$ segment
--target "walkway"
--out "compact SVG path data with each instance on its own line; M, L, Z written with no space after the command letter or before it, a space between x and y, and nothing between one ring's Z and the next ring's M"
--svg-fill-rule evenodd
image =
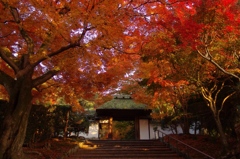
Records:
M181 157L175 152L159 141L151 140L141 141L143 140L137 141L130 141L108 140L92 140L87 143L87 147L86 145L84 145L75 152L65 159L183 159L183 157Z

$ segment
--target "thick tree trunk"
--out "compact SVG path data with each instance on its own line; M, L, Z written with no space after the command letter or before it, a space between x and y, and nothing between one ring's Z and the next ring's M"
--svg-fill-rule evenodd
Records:
M31 81L32 83L31 75L29 75L27 79L26 75L24 78L16 80L16 81L12 89L11 88L12 92L10 92L10 98L8 106L7 112L5 112L5 116L4 120L2 124L2 130L0 133L0 159L27 159L24 155L22 150L22 146L24 142L28 120L29 114L30 114L31 106L32 95L31 94L32 86Z

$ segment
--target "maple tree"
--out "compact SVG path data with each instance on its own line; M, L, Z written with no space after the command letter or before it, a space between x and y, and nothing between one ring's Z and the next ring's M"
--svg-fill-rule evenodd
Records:
M240 28L239 5L236 0L186 0L182 1L170 0L145 0L141 1L123 0L117 0L110 3L106 0L74 1L50 1L32 0L10 1L0 0L1 13L0 18L0 36L1 40L0 47L0 94L10 102L2 125L4 129L0 134L0 158L23 158L21 149L32 102L48 101L53 105L61 96L65 102L75 105L74 109L79 109L77 99L81 97L90 97L100 91L114 92L116 87L122 87L125 81L117 82L121 78L138 78L138 82L142 79L147 79L146 86L142 88L136 87L130 91L137 92L136 99L140 99L142 103L152 103L153 107L159 104L159 97L165 98L166 103L171 103L173 99L171 97L174 92L172 88L183 84L187 87L187 82L197 82L196 88L200 90L199 84L208 79L214 79L213 73L217 68L226 74L239 79L239 42ZM155 88L155 93L145 96L144 91L147 87ZM143 64L139 61L139 57L147 63ZM137 67L144 71L138 74ZM167 106L173 107L174 103Z
M152 96L153 99L151 103L152 108L155 109L157 108L160 111L152 113L154 118L162 119L173 116L176 118L183 117L183 123L178 122L182 127L184 133L188 133L189 127L188 116L190 115L188 112L188 104L191 94L197 93L201 93L206 101L213 114L214 119L217 127L218 132L219 132L224 150L225 154L228 150L228 145L227 138L224 131L220 117L220 113L222 112L224 106L226 106L225 102L231 98L236 92L236 88L229 86L225 86L225 81L219 81L217 74L224 76L214 65L205 61L199 56L188 51L187 46L185 49L185 54L179 54L183 52L181 51L171 55L168 59L168 65L164 65L164 69L159 65L159 61L155 56L155 63L150 65L154 68L148 67L149 71L148 76L141 76L147 79L146 86L153 91ZM226 89L227 87L228 91L225 95L220 97L219 93ZM178 109L182 109L182 113L179 114ZM210 82L215 83L212 88ZM182 105L180 108L176 109L178 105ZM152 58L150 63L154 63L153 62ZM144 69L143 74L145 73L146 69ZM170 70L172 71L165 71Z
M232 76L235 78L239 79L239 21L239 6L236 1L223 0L221 1L205 1L193 2L194 6L187 7L192 9L193 13L182 10L178 11L180 16L178 16L180 20L179 24L176 28L181 43L180 47L184 47L191 46L193 52L195 52L225 74ZM222 90L224 86L224 82L222 82L221 88L215 85L210 89L201 84L201 91L203 96L207 102L212 111L221 139L223 147L223 153L227 152L229 147L227 141L226 135L224 133L220 119L219 115L221 111L226 100L231 97L234 93L234 91L226 95L221 102L221 107L217 108L216 101L218 97L218 93ZM207 75L213 75L210 71ZM204 81L202 78L200 83Z
M141 39L145 42L142 42L140 51L143 61L147 61L150 67L152 66L155 68L148 68L147 77L145 71L143 74L142 79L147 79L146 85L150 88L154 88L155 93L151 92L153 96L158 95L166 100L166 98L164 94L157 93L163 87L174 87L181 80L195 83L196 91L200 91L201 88L205 87L205 92L208 88L204 84L207 80L214 81L217 77L214 76L218 70L239 80L239 25L239 5L237 0L223 0L219 1L211 0L197 0L177 1L171 0L169 1L147 1L134 7L142 10L138 12L138 15L147 22L144 26L148 30L146 36ZM219 114L222 109L217 110L215 105L209 104L209 98L216 98L214 96L216 92L221 91L221 87L217 89L214 93L207 97L205 93L202 90L202 94L211 108L213 114ZM219 117L215 117L215 121L218 127L218 130L221 136L223 146L226 151L227 148L226 137L223 133L223 131ZM223 98L222 105L224 105L225 101L231 96L231 92ZM160 85L159 89L157 89L156 85ZM210 101L213 103L214 99Z
M50 104L55 104L59 97L62 97L65 102L70 104L78 110L79 104L77 100L81 97L90 97L100 91L105 91L108 89L113 89L118 86L117 80L123 77L125 73L129 71L133 65L130 61L136 58L125 53L128 49L132 41L128 40L130 36L125 33L127 29L129 34L133 31L128 30L129 19L126 13L130 12L124 4L124 1L115 1L111 3L105 0L77 1L50 1L32 0L10 1L0 0L0 7L1 12L0 19L0 36L1 40L0 47L0 84L1 93L6 95L4 98L8 100L8 106L6 110L0 136L0 158L8 159L24 158L22 151L22 146L26 132L26 128L32 102L37 103L50 100Z
M224 150L222 151L227 152L229 147L228 145L227 138L225 134L222 122L220 117L220 113L222 113L223 108L228 106L226 103L227 100L230 100L231 97L235 95L238 90L235 85L237 85L238 81L231 79L231 76L223 74L222 71L218 70L215 66L210 63L203 61L199 57L197 58L199 62L195 61L194 64L195 66L192 65L191 67L187 69L186 67L180 68L185 71L181 74L186 76L188 78L184 78L195 85L195 92L197 93L201 93L207 105L210 109L213 115L213 118L217 127L218 132L220 136ZM225 85L226 81L231 81L233 85L226 84ZM192 64L185 63L184 65L189 67ZM226 94L220 96L219 94L222 94L222 92L228 90L224 93ZM236 107L237 103L235 103Z

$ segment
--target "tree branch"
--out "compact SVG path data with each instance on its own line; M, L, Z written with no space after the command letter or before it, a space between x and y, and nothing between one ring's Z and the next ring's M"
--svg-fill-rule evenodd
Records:
M79 47L80 47L81 41L84 37L87 31L93 28L87 28L87 24L85 25L84 23L84 28L82 33L81 36L79 36L78 40L74 43L70 43L69 45L61 47L61 48L55 51L50 53L36 61L33 65L33 67L37 66L40 63L45 60L49 58L57 55L63 52L72 48Z
M56 51L52 52L49 54L47 54L47 56L42 57L39 59L33 64L32 64L34 68L36 66L43 61L49 58L57 55L65 51L75 47L79 46L79 43L73 43L71 44L70 44L66 46L62 47Z
M10 11L15 21L18 25L20 32L20 33L27 44L28 50L28 54L33 54L34 52L34 44L32 38L27 34L26 30L24 30L22 25L21 23L21 19L18 11L17 8L10 6Z
M215 93L213 92L217 90L217 85L215 80L214 83L214 85L209 91L212 93L210 94Z
M172 5L176 3L183 2L187 2L187 0L177 0L173 2L169 3L171 2L166 2L162 0L157 0L151 1L153 0L149 0L145 2L140 4L140 5L137 6L132 9L138 9L143 6L148 4L155 3L159 2L160 3L164 5ZM130 4L132 2L131 0Z
M0 85L3 85L6 89L9 94L10 92L10 91L14 82L14 79L10 76L1 70L0 71Z
M5 38L11 35L13 32L11 32L5 35L0 36L0 38Z
M216 90L217 90L216 93L215 93L213 103L214 101L214 106L216 106L218 95L220 93L224 86L225 82L226 81L222 82L220 88L219 88L217 86L217 82L214 83L214 86L216 86L216 88L214 91ZM212 92L212 94L213 93L215 92ZM218 88L218 91L217 89ZM216 110L217 110L217 109L216 108Z
M202 94L205 99L210 103L211 101L211 95L209 91L207 89L202 86L201 89Z
M211 59L211 54L208 53L210 52L206 52L206 55L205 55L199 50L197 50L198 54L203 57L203 58L207 60L217 67L219 70L228 75L232 76L236 78L240 81L240 77L235 74L231 73L232 72L227 71L223 68L215 61L214 61L212 57Z
M52 70L39 77L33 80L33 87L37 87L39 85L45 82L50 79L60 71L54 70Z
M222 110L224 105L224 104L226 101L228 99L237 92L234 92L225 97L221 105L221 107L218 111L218 113L219 115Z
M39 54L44 53L44 50L45 52L51 43L54 36L55 35L51 35L53 34L49 31L47 32L46 33L47 37L45 38L39 49L36 54Z
M14 63L15 62L8 57L11 56L11 54L12 54L8 48L4 47L0 47L0 57L13 69L16 74L19 70L18 66Z
M29 64L25 67L25 68L21 70L16 73L16 79L20 77L21 77L27 73L34 68L33 67L33 66Z

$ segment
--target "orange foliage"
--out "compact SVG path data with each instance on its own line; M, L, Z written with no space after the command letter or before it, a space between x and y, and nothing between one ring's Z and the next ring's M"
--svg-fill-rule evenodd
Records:
M33 102L56 101L57 98L62 97L67 103L77 105L77 99L81 97L92 98L94 94L118 87L118 79L125 78L124 75L134 67L134 63L130 60L136 60L136 55L131 56L127 53L136 53L139 49L136 36L128 36L134 31L128 30L129 35L123 33L130 24L129 18L125 11L127 7L118 8L124 2L121 0L112 2L110 5L108 1L45 1L39 0L35 1L29 0L25 0L20 3L17 1L6 2L1 0L0 6L1 12L0 16L1 40L1 49L6 50L5 52L1 50L0 59L0 70L14 78L22 76L24 71L28 67L34 68L33 80L34 79L44 79L35 86L32 92L34 96ZM30 55L26 65L22 68L18 65L21 61L24 55ZM44 77L51 72L52 81Z
M60 1L24 0L22 4L17 1L6 2L1 1L0 5L1 13L0 17L1 21L0 25L1 29L1 47L7 48L10 54L8 58L15 63L18 63L25 54L29 54L29 63L34 69L33 79L44 76L49 71L61 71L50 81L45 81L36 87L33 91L33 95L38 98L45 93L63 97L69 102L73 99L83 96L90 98L97 92L110 90L112 91L119 86L118 80L121 79L127 80L125 74L134 70L136 78L148 78L148 85L154 83L166 87L172 87L187 83L188 77L183 77L187 69L194 68L198 69L202 63L198 56L191 62L197 64L194 66L185 62L176 64L176 61L183 57L183 61L194 52L199 53L205 56L207 50L215 61L221 64L224 69L235 73L240 71L236 68L238 64L237 60L239 48L237 44L240 33L239 28L240 18L239 9L236 0L206 1L193 0L181 1L122 1L124 0L115 1L110 4L108 0L100 1ZM1 70L13 77L18 76L23 68L16 71L8 61L0 59ZM203 63L208 69L201 73L210 77L211 71L215 69L214 65ZM148 63L140 64L138 54L143 58L148 57ZM142 72L140 73L133 67L139 67ZM38 94L36 90L43 91ZM55 82L61 82L57 86Z
M139 52L143 61L138 65L139 69L135 73L135 79L147 80L146 84L143 88L139 88L131 83L130 87L136 99L147 103L153 108L161 107L162 110L170 108L178 102L184 105L190 93L197 93L199 84L203 81L215 78L213 74L219 71L217 65L213 64L211 60L217 63L224 70L232 72L239 77L239 71L238 67L239 53L240 48L238 44L240 34L239 7L236 0L208 1L188 0L190 1L174 1L148 2L142 3L134 2L128 3L139 10L138 14L148 23L143 23L142 19L136 18L136 27L146 34L144 35L140 33L141 45ZM161 117L165 115L160 112L152 115ZM137 24L142 24L140 28ZM201 57L204 56L205 60ZM162 111L168 113L168 111Z

